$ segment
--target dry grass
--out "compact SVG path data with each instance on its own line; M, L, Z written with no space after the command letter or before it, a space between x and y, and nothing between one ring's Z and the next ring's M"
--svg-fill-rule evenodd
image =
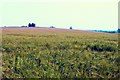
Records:
M99 78L116 78L120 76L119 72L120 66L118 61L120 57L118 55L118 35L116 34L101 33L84 31L80 30L68 30L64 29L48 28L2 28L2 34L3 44L2 48L3 54L3 77L18 78L18 77L23 78L23 77L30 78L43 78L41 77L48 78Z

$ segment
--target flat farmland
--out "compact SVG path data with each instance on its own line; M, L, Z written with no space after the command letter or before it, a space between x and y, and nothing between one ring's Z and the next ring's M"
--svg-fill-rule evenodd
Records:
M2 30L2 74L3 78L120 78L120 62L119 64L120 59L120 55L118 55L118 34L102 33L85 31L81 30L73 30L54 28L1 28Z

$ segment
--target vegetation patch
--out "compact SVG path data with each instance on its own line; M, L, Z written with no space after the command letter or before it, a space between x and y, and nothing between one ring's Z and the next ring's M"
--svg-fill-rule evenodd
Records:
M101 79L103 78L107 79L116 78L116 79L120 78L120 65L119 60L120 62L120 57L118 51L118 39L117 34L111 34L87 32L66 30L50 29L29 28L23 28L11 29L3 28L2 41L2 72L3 78L70 78L74 79L79 78L83 79L92 78L97 78ZM25 36L20 36L20 35L24 35ZM7 34L12 34L10 35Z

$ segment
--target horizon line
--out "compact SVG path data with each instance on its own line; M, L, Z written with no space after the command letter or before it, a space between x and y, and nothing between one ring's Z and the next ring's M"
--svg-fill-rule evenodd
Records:
M33 27L25 26L27 27L17 26L0 26L0 28L52 28L51 26L37 26ZM73 30L96 30L109 31L115 31L119 29L120 29L120 28L116 29L111 29L113 30L107 29L77 29L79 28L75 29L77 28L73 28ZM70 29L70 27L68 28L60 28L62 29ZM58 28L60 27L57 27L53 26L53 28ZM72 26L71 25L71 27L72 27Z

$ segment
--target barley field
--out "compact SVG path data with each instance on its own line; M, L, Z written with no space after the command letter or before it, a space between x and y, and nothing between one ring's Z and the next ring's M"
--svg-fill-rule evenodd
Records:
M73 30L54 28L2 28L2 74L3 78L60 78L111 78L120 78L120 65L119 60L120 62L120 56L118 52L118 34L103 33L93 32L78 30Z

